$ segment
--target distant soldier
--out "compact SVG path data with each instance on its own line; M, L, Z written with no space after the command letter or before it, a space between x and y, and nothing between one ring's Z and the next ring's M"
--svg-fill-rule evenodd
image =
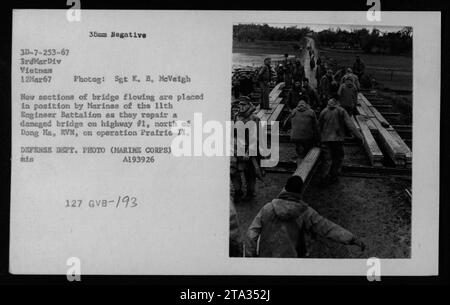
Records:
M310 57L310 70L313 71L315 67L315 58L313 53Z
M364 62L360 59L359 55L356 55L355 61L353 65L353 72L358 76L359 80L361 80L363 75L365 71L365 66Z
M352 233L322 216L302 200L303 182L299 176L293 176L288 179L283 191L277 197L263 207L254 218L248 230L245 245L245 257L265 257L292 258L305 257L308 251L307 250L305 241L306 233L316 236L320 236L339 243L347 245L355 245L359 247L361 251L364 251L365 245L363 241ZM257 250L258 239L259 241L259 253Z
M359 92L360 88L360 85L358 77L354 73L353 75L353 70L351 68L347 68L346 73L342 78L341 81L341 83L344 83L346 79L351 79L354 84Z
M321 79L325 74L326 73L326 69L325 64L320 61L319 62L320 56L319 58L316 62L316 68L315 73L317 84L319 84Z
M278 76L282 76L281 77L277 77L277 83L282 82L284 82L284 70L285 72L284 66L281 62L280 65L279 63L276 69L276 72Z
M280 74L283 76L283 80L285 83L285 88L289 89L292 85L293 79L292 80L293 67L292 63L289 58L289 56L288 54L284 54L283 67L283 74Z
M296 58L295 61L295 65L293 69L293 80L294 82L298 81L302 82L305 76L305 72L304 67L301 62L300 58Z
M356 110L357 100L358 91L356 87L350 78L346 78L344 82L340 87L338 91L339 100L340 104L347 112L350 116L356 114Z
M294 85L290 91L289 91L287 99L287 103L288 107L292 110L295 109L298 103L302 98L307 101L309 101L308 97L305 97L305 93L302 89L302 83L299 81L295 81Z
M318 95L316 91L309 83L309 79L305 77L303 81L302 88L303 93L308 97L309 102L308 102L310 106L314 109L320 107L320 100Z
M319 126L322 150L324 159L321 178L323 183L331 183L337 181L337 179L341 169L344 156L344 150L343 146L346 128L352 132L363 144L364 138L351 122L348 114L338 103L334 98L333 98L328 101L328 105L321 113L319 117Z
M273 77L271 67L271 59L267 57L264 61L264 65L260 70L257 78L259 82L261 90L261 109L270 109L269 100L270 86L269 88L270 83L274 80Z
M318 88L319 88L319 94L321 102L321 108L323 108L328 100L333 97L333 94L338 90L334 88L338 85L336 85L333 78L333 72L330 68L326 73L320 80Z
M346 72L346 71L345 67L340 67L342 68L337 69L337 71L334 75L333 77L336 82L340 85L341 83L341 81Z
M250 141L257 141L257 139L251 139L247 136L243 139L236 137L234 154L231 158L231 179L234 189L234 196L235 202L239 202L243 195L241 173L243 173L246 181L247 191L244 200L247 201L252 199L255 195L255 190L256 178L261 176L261 170L259 166L259 157L250 155L250 145L254 144L257 149L257 143ZM239 104L239 110L234 119L235 124L240 121L244 124L250 121L254 121L258 127L260 119L254 114L255 108L248 97L241 97ZM239 156L237 146L243 146L245 154Z

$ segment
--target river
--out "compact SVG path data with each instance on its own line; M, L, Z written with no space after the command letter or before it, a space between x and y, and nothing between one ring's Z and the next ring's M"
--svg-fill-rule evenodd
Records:
M259 53L246 53L241 52L237 53L233 53L232 56L232 65L233 69L243 67L249 66L256 67L262 66L265 58L269 57L274 61L280 61L284 59L284 55L282 54Z

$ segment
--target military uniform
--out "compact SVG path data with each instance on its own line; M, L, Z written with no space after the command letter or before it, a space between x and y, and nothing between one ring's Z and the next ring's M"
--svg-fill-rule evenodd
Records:
M253 156L249 155L249 147L250 143L257 146L257 142L251 142L248 138L245 139L235 138L236 146L244 146L246 155L244 156L238 155L237 147L235 147L234 155L231 158L231 181L233 185L235 193L235 201L238 201L243 194L243 186L241 174L243 173L246 183L247 199L254 197L256 180L258 173L260 169L258 168L259 160L258 156ZM260 119L254 114L255 108L250 102L248 102L249 108L243 112L238 112L234 119L235 123L239 121L245 124L250 121L254 121L258 127ZM257 138L252 140L257 141Z

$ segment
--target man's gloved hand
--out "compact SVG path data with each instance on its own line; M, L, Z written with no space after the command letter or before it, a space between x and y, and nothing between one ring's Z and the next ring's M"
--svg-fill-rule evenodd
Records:
M356 245L360 247L361 251L364 251L366 247L366 246L362 240L360 238L356 237L355 237L352 242L352 244Z

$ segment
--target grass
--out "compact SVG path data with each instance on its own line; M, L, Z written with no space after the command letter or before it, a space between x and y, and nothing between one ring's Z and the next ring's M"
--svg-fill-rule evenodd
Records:
M233 53L242 53L257 54L272 53L283 54L287 53L293 55L295 51L294 46L296 45L301 46L300 42L290 41L269 41L257 40L253 42L245 42L233 40Z
M412 58L407 56L385 55L378 55L362 53L358 53L366 66L366 72L374 77L380 83L385 87L395 90L405 90L409 91L412 90ZM342 52L337 50L325 49L320 49L320 53L322 57L329 58L339 66L348 67L352 67L354 62L356 53L350 52Z

